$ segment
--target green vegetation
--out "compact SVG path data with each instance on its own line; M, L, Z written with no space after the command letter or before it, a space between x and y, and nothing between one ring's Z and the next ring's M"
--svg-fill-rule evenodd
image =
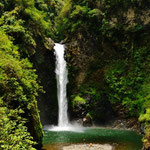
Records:
M39 84L38 77L37 79L36 71L33 67L30 56L32 56L36 51L38 47L39 41L41 41L40 45L47 49L46 42L47 44L47 37L53 37L54 35L52 29L52 23L49 18L48 14L52 1L45 3L44 1L24 0L19 0L11 1L0 1L0 90L0 149L9 150L31 149L35 149L34 147L40 146L42 141L43 134L42 127L40 120L39 113L37 106L37 100L38 92L43 92L42 88Z
M79 83L84 89L88 91L86 85L90 86L95 85L91 88L97 89L97 85L99 84L99 88L95 91L98 94L106 93L110 102L114 108L123 108L125 118L135 117L139 119L139 123L144 124L145 132L145 136L143 140L147 149L150 148L150 142L149 121L150 117L149 112L150 107L149 96L150 92L149 88L150 80L149 72L150 68L149 62L150 58L149 49L150 51L149 38L150 38L148 29L150 24L148 16L143 20L149 10L148 6L150 2L148 1L129 0L125 1L115 0L111 1L107 0L100 0L102 1L94 0L95 1L88 0L80 1L68 0L60 12L56 20L56 28L60 35L60 40L63 39L69 43L69 49L68 56L72 67L70 70L73 79L80 74L80 72L84 73L85 78ZM96 99L91 98L94 105L92 115L98 114L99 115L92 118L100 118L99 109L97 112L98 105L102 98L100 96ZM86 99L87 94L80 90L78 83L73 82L77 94ZM73 71L77 69L77 73Z
M18 47L14 45L12 41L11 42L5 32L1 30L0 33L1 38L0 39L0 90L1 88L0 95L0 148L3 149L29 149L27 148L33 149L33 145L38 144L35 142L41 142L42 134L43 136L40 120L38 113L37 104L36 98L38 94L37 92L41 89L37 81L37 76L34 69L33 69L32 65L27 58L25 59L21 59L20 56ZM35 128L39 129L32 131L38 134L38 141L34 142L33 138L29 132L30 124L29 122L30 118L33 118L32 121L35 122Z
M24 112L21 108L19 109L12 109L8 108L3 104L3 100L1 100L0 103L0 114L1 112L0 121L0 145L1 149L5 149L9 150L10 149L14 150L17 149L17 150L22 149L29 149L34 150L34 148L32 146L36 144L36 142L33 142L33 139L29 132L28 133L27 128L25 125L27 121L27 120L20 116L25 113Z
M139 118L139 122L144 126L145 135L143 139L146 149L150 148L150 75L149 77L150 69L150 53L149 55L150 46L149 42L150 36L149 28L150 22L148 17L150 0L141 1L137 0L112 0L114 1L106 0L39 0L4 0L0 2L0 149L13 149L17 150L24 149L35 149L36 145L41 145L43 133L37 106L37 98L39 92L43 92L37 73L35 69L36 65L32 57L37 51L48 50L52 50L52 43L48 43L50 38L57 42L63 40L68 43L68 51L67 51L70 81L72 86L69 90L70 104L74 110L77 107L84 107L85 112L94 120L99 121L103 118L104 108L111 105L114 108L123 108L124 112L124 117L128 118L132 117ZM40 65L43 61L43 57L39 52L38 60L36 60Z
M99 107L102 107L100 106L102 102L101 98L102 99L101 91L98 89L94 87L90 87L86 86L83 88L81 85L78 90L78 93L80 93L80 95L72 95L73 101L72 100L72 105L73 109L76 109L77 107L81 109L81 110L83 109L88 117L95 119L93 120L97 120L104 114L99 114L102 112L99 112Z
M72 103L74 104L72 104L74 108L74 105L81 104L85 104L86 100L78 95L73 99Z

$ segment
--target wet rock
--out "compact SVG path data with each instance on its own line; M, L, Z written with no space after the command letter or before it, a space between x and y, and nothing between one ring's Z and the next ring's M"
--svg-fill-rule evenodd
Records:
M145 133L145 128L144 124L141 124L140 127L140 132L143 136Z
M139 129L140 126L137 120L137 118L128 118L130 119L124 118L117 118L114 120L113 121L111 124L112 129L113 128L122 129L130 129L131 130L140 132L140 127Z
M92 121L91 117L87 114L83 119L83 126L87 126L85 127L89 126L92 126Z
M48 48L47 50L39 40L38 45L38 49L37 49L35 54L31 58L38 75L38 78L40 82L40 85L43 86L45 93L39 93L38 102L38 107L40 111L40 116L42 124L42 125L53 124L57 124L58 109L58 105L56 100L57 98L57 88L55 70L55 57L54 53L51 49L54 45L53 41L50 40L52 39L47 38L47 48ZM50 44L51 42L52 44L52 45Z

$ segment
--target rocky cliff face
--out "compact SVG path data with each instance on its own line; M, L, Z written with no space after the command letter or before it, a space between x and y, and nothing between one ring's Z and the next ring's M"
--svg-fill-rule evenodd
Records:
M57 91L55 73L55 57L53 49L54 45L54 43L51 39L47 39L46 48L42 48L45 47L39 42L38 48L36 51L36 52L32 58L33 63L36 69L37 69L37 73L42 87L43 86L44 93L41 93L39 94L38 105L40 112L41 121L43 125L52 124L57 123L57 112L58 114L57 105Z
M108 95L109 91L108 83L106 81L106 73L111 70L112 64L122 61L127 60L128 66L128 71L134 71L131 68L133 61L133 56L139 48L146 46L148 48L147 40L149 37L147 34L150 22L149 15L149 10L145 3L142 2L137 4L137 6L134 5L128 6L120 3L120 5L116 10L112 9L108 9L107 13L104 19L106 19L106 26L103 30L98 33L87 28L81 29L83 30L78 30L70 36L67 36L66 40L67 52L67 57L69 72L69 76L68 95L70 106L70 111L73 118L78 116L82 113L82 118L88 113L92 114L93 119L99 122L104 122L103 118L112 118L114 115L119 117L122 113L115 109L117 105L105 104L109 102L109 98L104 98L104 95ZM78 102L76 107L72 106L73 101L75 100L76 96L80 96L80 97L85 99L85 104ZM128 113L126 110L123 116L122 114L121 117L125 117ZM88 107L88 104L93 105L92 108ZM100 24L96 25L103 26L102 21Z
M109 102L107 97L105 93L105 70L107 70L107 63L112 59L119 57L119 54L113 49L111 49L110 43L104 43L100 40L101 41L96 41L94 38L89 35L81 35L78 33L75 38L71 39L71 41L67 44L67 55L69 70L69 74L68 97L70 105L70 106L69 106L71 114L73 118L84 118L89 112L92 116L92 117L94 121L95 119L96 123L104 124L109 119L113 117L114 113L111 105ZM85 104L78 102L73 107L72 104L76 96L79 96L85 99Z

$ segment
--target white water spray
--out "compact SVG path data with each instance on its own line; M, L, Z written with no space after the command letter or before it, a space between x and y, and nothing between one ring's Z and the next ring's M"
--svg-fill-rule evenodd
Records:
M58 126L61 127L67 127L69 125L68 116L67 112L68 108L66 93L66 87L68 80L67 75L68 77L68 72L66 66L66 62L64 58L64 56L65 50L64 45L58 44L56 43L54 47L56 58L56 69L55 69L57 81L57 89L58 105L59 110L58 121Z

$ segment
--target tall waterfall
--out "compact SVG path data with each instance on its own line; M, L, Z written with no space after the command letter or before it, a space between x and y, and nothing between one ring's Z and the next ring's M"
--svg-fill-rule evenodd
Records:
M66 62L64 58L64 56L65 50L64 45L59 44L55 43L54 50L55 50L56 60L56 69L55 69L57 81L57 89L58 105L59 110L58 121L58 126L61 127L67 127L69 125L68 116L67 112L68 108L66 93L66 86L68 81L67 74L68 76L68 72L66 66Z
M82 126L76 122L74 122L70 123L69 121L67 112L68 108L66 92L66 88L68 81L67 75L68 77L68 72L66 66L66 62L64 58L65 52L65 50L64 45L55 43L54 50L55 50L56 62L56 69L55 69L57 81L57 89L58 107L58 126L45 125L44 128L44 130L55 131L67 131L82 132L83 130Z

